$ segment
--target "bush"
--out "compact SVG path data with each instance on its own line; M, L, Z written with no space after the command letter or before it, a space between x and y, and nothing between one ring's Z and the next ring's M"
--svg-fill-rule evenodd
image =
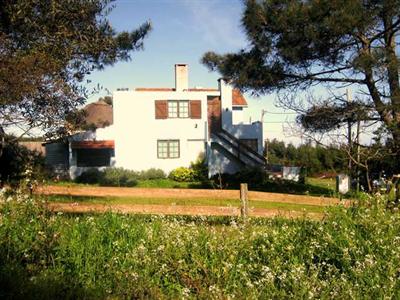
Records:
M195 162L192 162L190 167L193 171L194 180L199 181L207 181L208 179L208 167L205 160L204 154L201 154Z
M134 171L128 170L121 168L108 168L103 171L98 170L93 168L88 170L84 172L74 180L78 183L93 184L98 184L102 186L111 186L132 187L137 185L138 173Z
M84 172L74 180L78 183L91 184L99 184L101 181L103 176L103 172L102 172L97 169L93 168L94 169L90 169Z
M103 176L100 181L99 184L103 186L133 187L133 186L137 185L137 181L139 176L137 172L121 168L107 168L102 172Z
M243 169L239 172L235 174L236 181L240 183L248 183L250 187L255 187L261 185L265 182L266 178L266 171L261 168L247 168Z
M204 154L200 154L197 160L191 163L189 168L185 167L180 167L175 169L171 171L168 177L172 180L179 182L190 182L199 181L203 182L208 181L208 168L205 159Z
M220 188L238 188L240 185L240 183L248 183L249 188L256 188L263 185L266 180L266 174L264 170L260 168L245 168L239 172L232 174L217 174L212 177L214 184Z
M141 171L138 175L140 180L147 180L162 179L166 178L166 175L164 171L160 169L152 168L149 169L144 171Z
M0 185L6 183L12 185L18 185L20 181L24 179L37 180L43 180L46 176L43 157L38 153L34 151L31 151L12 140L10 141L7 137L4 147L0 156Z
M180 167L171 171L169 175L169 178L172 180L180 182L191 182L195 180L195 173L192 168Z
M121 168L107 168L101 172L97 169L90 169L84 172L74 180L78 183L93 184L98 184L102 186L110 186L131 187L136 186L139 180L149 180L162 179L166 178L166 173L162 170L153 168L139 172L134 171Z

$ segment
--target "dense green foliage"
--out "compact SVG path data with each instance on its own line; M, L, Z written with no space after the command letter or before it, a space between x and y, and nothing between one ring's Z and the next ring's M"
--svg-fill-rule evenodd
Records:
M195 176L194 172L191 168L183 167L179 167L173 170L172 170L168 176L171 179L178 182L192 182L195 180Z
M166 298L170 299L196 297L204 299L239 298L255 299L278 298L368 298L375 299L400 297L399 269L400 265L400 215L383 209L379 199L372 199L364 205L347 209L339 207L328 213L323 221L270 219L250 219L246 225L234 218L127 216L108 213L103 215L74 215L52 214L44 209L43 203L31 199L23 194L13 196L2 196L3 203L0 209L0 298L49 299L74 298Z
M44 179L45 175L44 161L42 156L35 152L31 151L14 141L10 141L12 142L7 142L2 154L0 157L0 186L4 184L9 184L14 185L18 184L21 180L29 178L30 179Z
M271 141L267 141L264 148L265 150L265 155L269 164L276 164L300 166L306 167L307 175L311 175L326 172L334 173L346 170L348 159L346 154L340 149L334 146L324 147L317 145L315 146L309 143L296 146L292 144L285 144L284 142L274 139Z
M0 136L8 129L18 127L28 131L33 128L39 128L50 134L68 134L71 129L66 124L65 120L76 108L84 102L88 94L84 86L86 76L95 70L100 70L121 60L129 60L133 51L140 50L143 46L143 41L150 29L150 24L146 22L134 30L117 33L107 19L113 0L72 0L68 1L48 0L2 0L0 7ZM72 124L74 120L70 117L68 125Z
M132 187L137 185L139 180L149 180L162 179L166 178L166 174L160 169L151 168L151 169L140 171L140 172L129 170L122 168L106 168L101 171L97 169L93 168L88 170L84 172L74 180L78 183L93 184L97 184L101 186L107 186Z
M344 121L355 121L359 112L369 119L379 120L386 131L385 141L391 145L398 161L400 160L400 66L398 37L400 30L400 0L377 1L373 0L307 0L246 0L242 20L242 25L248 39L246 47L236 53L221 55L211 52L206 53L202 61L212 70L216 70L238 87L259 94L280 90L293 91L292 96L283 102L286 107L304 113L308 109L307 118L300 118L300 121L318 121L317 127L308 122L301 122L309 129L333 127ZM309 97L310 106L303 106L296 93L300 89L307 89L316 84L329 88L330 97L321 102L315 97ZM351 86L358 91L356 112L353 105L343 105L344 100L339 87ZM324 118L317 116L322 110Z
M204 154L200 154L196 161L192 162L191 163L189 168L185 167L179 167L171 171L168 177L172 180L179 182L196 182L194 181L200 182L205 186L209 186L208 175L208 166L205 160Z

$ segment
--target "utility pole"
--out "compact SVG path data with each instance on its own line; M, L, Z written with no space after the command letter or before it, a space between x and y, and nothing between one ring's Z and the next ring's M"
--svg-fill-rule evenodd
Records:
M264 132L264 117L267 112L267 110L262 109L261 114L261 124L263 133L263 137L265 137ZM269 161L268 160L269 149L268 148L268 139L264 139L264 143L266 159L267 165Z

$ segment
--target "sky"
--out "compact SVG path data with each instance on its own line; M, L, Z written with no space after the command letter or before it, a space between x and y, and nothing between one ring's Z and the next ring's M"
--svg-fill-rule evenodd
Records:
M87 100L92 103L108 91L112 92L119 88L152 87L174 87L174 64L179 63L185 63L189 65L189 83L190 87L200 86L210 88L217 88L218 73L209 71L200 61L203 54L208 51L213 51L219 53L235 52L246 47L247 43L245 35L241 27L241 16L243 5L241 0L118 0L108 18L113 27L118 31L132 30L140 26L144 21L151 21L153 29L145 40L143 51L133 53L131 62L120 62L99 72L93 73L89 78L94 85L98 84L103 87L102 91ZM261 120L262 109L268 111L264 116L264 139L270 139L274 138L297 144L301 142L301 138L288 136L288 131L283 129L294 121L295 116L275 107L274 103L277 96L273 94L255 98L245 94L249 105L245 116L245 120L257 121Z

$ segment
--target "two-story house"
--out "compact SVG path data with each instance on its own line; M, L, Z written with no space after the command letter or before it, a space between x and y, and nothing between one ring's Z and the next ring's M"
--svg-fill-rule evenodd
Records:
M143 170L151 168L159 168L167 172L181 166L188 166L202 154L206 157L210 176L220 173L234 173L245 167L263 166L265 162L263 155L263 134L261 121L245 124L243 117L248 104L239 90L234 89L223 80L219 80L218 88L190 88L188 78L188 65L178 63L175 67L175 88L136 88L132 90L122 89L113 93L113 125L99 129L94 132L85 132L70 137L68 145L63 145L64 157L68 152L68 157L63 160L73 179L88 167L100 167L113 166L136 170ZM49 149L56 146L49 143Z

